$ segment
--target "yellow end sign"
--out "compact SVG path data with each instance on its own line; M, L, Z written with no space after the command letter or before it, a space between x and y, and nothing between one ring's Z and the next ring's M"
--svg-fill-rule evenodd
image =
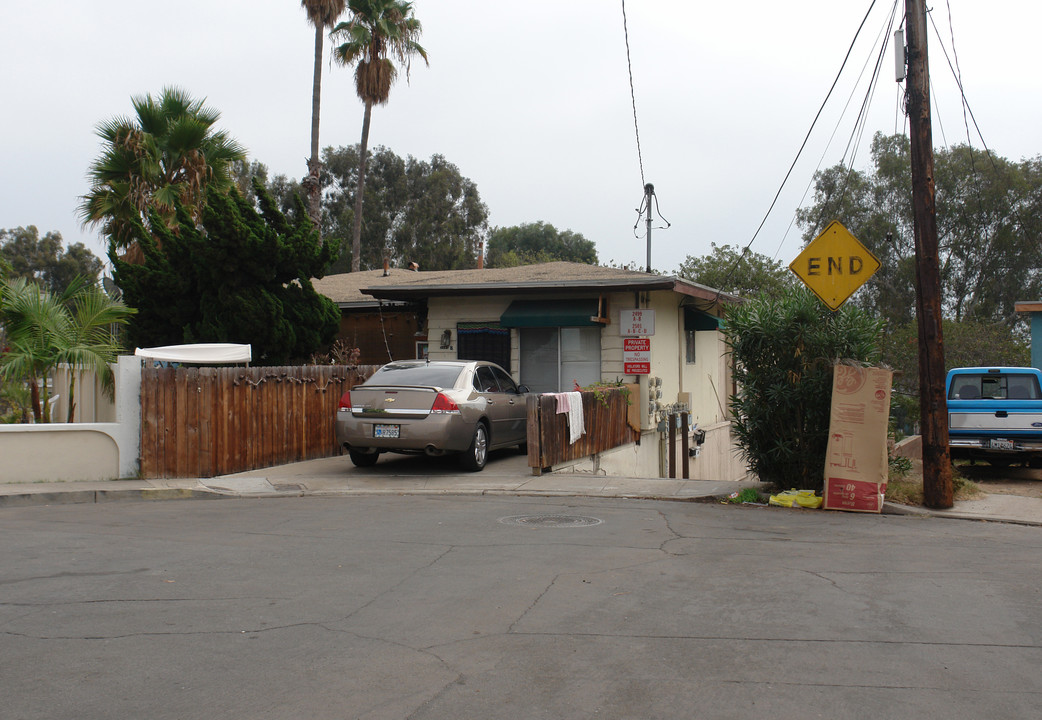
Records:
M834 221L802 251L789 267L832 311L836 310L879 269L881 262L838 221Z

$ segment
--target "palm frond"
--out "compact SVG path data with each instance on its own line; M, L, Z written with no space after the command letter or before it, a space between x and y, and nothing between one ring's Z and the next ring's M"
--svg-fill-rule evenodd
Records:
M319 27L331 25L343 12L346 6L346 0L302 0L301 5L305 10L312 25Z

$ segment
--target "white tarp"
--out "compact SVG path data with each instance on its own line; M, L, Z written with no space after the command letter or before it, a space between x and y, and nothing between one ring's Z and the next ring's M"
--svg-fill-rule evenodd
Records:
M250 344L219 343L199 343L135 349L135 355L157 361L207 365L212 364L222 364L249 363L252 358L252 349Z

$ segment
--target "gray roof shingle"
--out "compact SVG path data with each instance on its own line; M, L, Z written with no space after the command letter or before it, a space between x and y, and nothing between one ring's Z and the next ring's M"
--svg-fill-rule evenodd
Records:
M313 281L315 289L342 306L373 304L374 298L393 300L413 300L436 296L461 295L544 294L550 289L565 294L600 292L670 290L706 300L736 301L737 297L684 279L622 269L567 262L552 262L514 267L439 271L415 271L393 268L386 275L380 270L332 275Z

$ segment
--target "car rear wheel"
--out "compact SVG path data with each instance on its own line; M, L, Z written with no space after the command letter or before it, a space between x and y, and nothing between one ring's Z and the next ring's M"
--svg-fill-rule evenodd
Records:
M484 468L487 461L488 445L488 435L486 426L482 422L478 422L475 428L474 435L470 448L461 456L461 462L464 468L473 472L480 471Z
M355 450L350 450L349 453L352 463L357 467L371 467L376 463L379 457L379 453L375 452L369 453L365 453Z

